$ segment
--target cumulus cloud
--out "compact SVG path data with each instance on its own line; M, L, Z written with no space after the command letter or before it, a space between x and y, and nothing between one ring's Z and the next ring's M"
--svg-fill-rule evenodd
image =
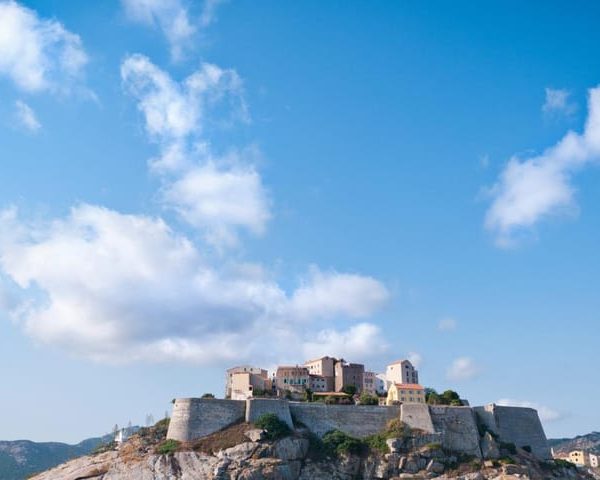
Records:
M489 191L493 201L486 214L485 226L495 237L498 245L504 247L513 246L541 220L547 217L576 214L577 206L574 198L575 188L572 184L572 176L586 166L600 158L600 86L589 91L588 116L583 133L568 132L559 142L539 155L523 159L516 157L511 158L501 174L499 180Z
M242 229L261 235L270 216L270 202L254 161L257 156L254 149L234 149L217 156L210 147L207 131L221 113L227 118L247 118L241 80L235 71L206 63L181 83L175 81L146 57L134 55L125 59L121 67L121 74L125 88L136 98L149 138L158 145L161 154L150 160L150 170L163 180L160 199L166 207L175 211L184 221L204 232L206 241L220 248L235 246L238 242L238 231Z
M444 332L452 331L456 330L457 326L457 323L455 319L450 317L445 317L447 318L442 318L438 323L438 330Z
M36 115L32 108L23 101L19 100L15 102L15 117L20 126L24 127L24 128L33 133L37 132L41 128L41 124L38 120Z
M466 357L459 357L452 362L446 373L446 379L454 381L463 381L472 379L481 373L481 368L476 364L472 358Z
M129 19L135 22L160 29L169 43L171 56L174 61L181 61L185 56L185 52L194 42L194 37L199 27L206 28L215 20L217 8L224 0L205 0L202 10L198 19L192 19L185 3L179 0L122 0L123 7Z
M571 92L565 89L561 89L545 88L545 101L542 107L542 111L547 115L560 114L568 116L574 114L576 109L575 104L570 101Z
M533 402L510 399L505 398L497 401L496 404L503 406L510 406L530 408L537 410L541 421L544 422L551 422L556 421L562 418L563 416L561 413L549 407Z
M331 355L347 359L356 359L360 360L377 355L386 350L388 346L379 327L369 323L360 323L344 331L340 331L332 329L323 330L314 334L314 339L310 339L304 342L303 353L305 358L316 358L327 355Z
M40 342L59 346L78 355L109 362L140 360L181 360L205 364L244 359L276 358L283 353L312 351L319 346L340 346L339 351L357 354L372 346L371 341L377 338L377 327L363 323L342 331L326 328L315 336L306 329L307 323L314 319L325 321L347 321L372 313L382 306L373 300L373 290L386 290L374 280L352 275L354 287L347 290L337 290L330 285L345 287L348 277L337 273L310 273L299 289L288 293L271 278L260 265L244 264L228 261L219 264L205 255L187 238L175 232L161 219L140 215L127 215L93 205L79 205L68 216L45 223L28 222L20 218L16 210L7 210L0 215L0 266L3 272L1 292L7 292L6 284L11 281L18 290L19 303L3 301L4 307L28 334ZM313 292L304 302L306 311L298 313L296 302L302 291ZM323 303L320 288L337 295L337 303ZM304 315L311 312L311 320Z
M386 302L389 296L388 290L378 281L373 278L354 274L342 274L334 272L323 272L316 267L312 267L310 275L303 284L294 293L291 300L291 308L295 316L302 318L313 318L330 315L335 312L341 312L349 316L358 318L367 316Z
M0 2L0 73L10 78L19 89L29 92L50 91L66 93L79 78L88 60L79 36L67 30L60 22L40 18L35 11L9 0Z

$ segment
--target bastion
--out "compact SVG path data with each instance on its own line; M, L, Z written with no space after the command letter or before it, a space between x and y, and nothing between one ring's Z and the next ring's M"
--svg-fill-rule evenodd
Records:
M167 438L186 442L196 440L241 421L255 422L264 413L272 413L292 427L294 422L301 424L320 437L329 431L336 429L359 438L363 438L381 431L390 420L398 418L424 436L438 439L447 450L481 457L480 436L481 431L490 431L500 442L511 443L520 448L527 447L539 458L546 459L551 457L545 434L536 410L528 408L498 406L493 404L480 407L434 406L419 404L406 404L390 406L332 405L320 403L292 402L281 399L252 398L245 401L210 399L188 398L175 400Z

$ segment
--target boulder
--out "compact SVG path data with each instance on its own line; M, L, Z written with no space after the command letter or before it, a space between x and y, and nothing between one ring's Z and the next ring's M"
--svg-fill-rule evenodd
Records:
M244 431L244 435L251 441L254 442L258 442L265 439L266 438L266 434L265 430L261 429L252 429L245 432Z
M386 443L391 453L397 453L401 451L403 447L405 441L401 438L391 438L386 440Z
M490 432L486 432L480 441L480 445L482 453L484 459L496 459L500 458L500 449L498 444Z
M286 461L303 459L307 454L309 446L309 442L307 439L301 438L286 437L278 441L273 448L273 453L275 457Z
M250 459L258 447L257 443L251 442L246 442L237 445L233 447L218 452L217 456L221 458L225 457L232 460L240 461Z
M442 463L433 459L427 464L426 471L431 472L438 474L439 474L443 473L445 469L445 465Z

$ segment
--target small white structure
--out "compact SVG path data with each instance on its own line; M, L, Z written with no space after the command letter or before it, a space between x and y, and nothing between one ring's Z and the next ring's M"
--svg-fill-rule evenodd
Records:
M131 429L129 428L122 428L116 431L115 435L114 442L119 446L129 438L131 434Z

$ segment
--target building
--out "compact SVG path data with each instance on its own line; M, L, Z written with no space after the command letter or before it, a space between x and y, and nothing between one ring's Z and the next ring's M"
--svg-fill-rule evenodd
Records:
M569 454L568 460L578 466L583 466L587 465L585 452L582 450L577 450L575 451L571 451Z
M378 373L380 374L376 374L375 385L376 393L379 395L383 395L387 394L388 389L391 382L388 381L385 374L383 373Z
M308 370L311 377L314 376L315 380L314 380L316 388L310 387L312 391L333 391L335 384L334 378L335 376L335 365L336 359L332 357L327 356L316 359L307 361L303 364ZM322 387L321 383L325 383L325 387ZM319 379L315 378L317 377L322 377Z
M233 398L233 387L234 375L244 373L250 374L255 377L259 377L265 381L268 381L268 374L267 370L246 365L244 366L239 366L231 368L226 371L226 379L225 398ZM262 381L256 378L251 378L246 384L256 386ZM238 385L243 385L241 377L237 379Z
M589 456L589 466L593 468L600 468L600 455L590 453Z
M334 372L335 370L335 391L340 392L345 386L355 386L357 393L361 392L363 387L364 371L364 364L359 364L349 363L342 359L335 361Z
M376 395L376 373L369 371L365 371L363 377L363 386L362 391L368 393L372 395Z
M419 384L418 372L417 371L409 360L399 360L387 366L385 378L391 383L412 384Z
M276 387L278 391L289 391L295 393L300 393L305 392L306 388L310 388L310 378L309 369L303 366L279 366L276 371L275 380Z
M393 405L399 403L425 403L425 389L421 385L409 383L410 384L393 383L388 390L386 405Z
M332 390L329 384L331 383L328 378L322 376L309 374L309 379L310 377L309 386L310 390L314 392L328 392Z
M232 381L231 400L245 400L254 396L256 393L261 392L261 394L270 389L270 380L264 376L255 374L248 372L238 372L232 374Z

